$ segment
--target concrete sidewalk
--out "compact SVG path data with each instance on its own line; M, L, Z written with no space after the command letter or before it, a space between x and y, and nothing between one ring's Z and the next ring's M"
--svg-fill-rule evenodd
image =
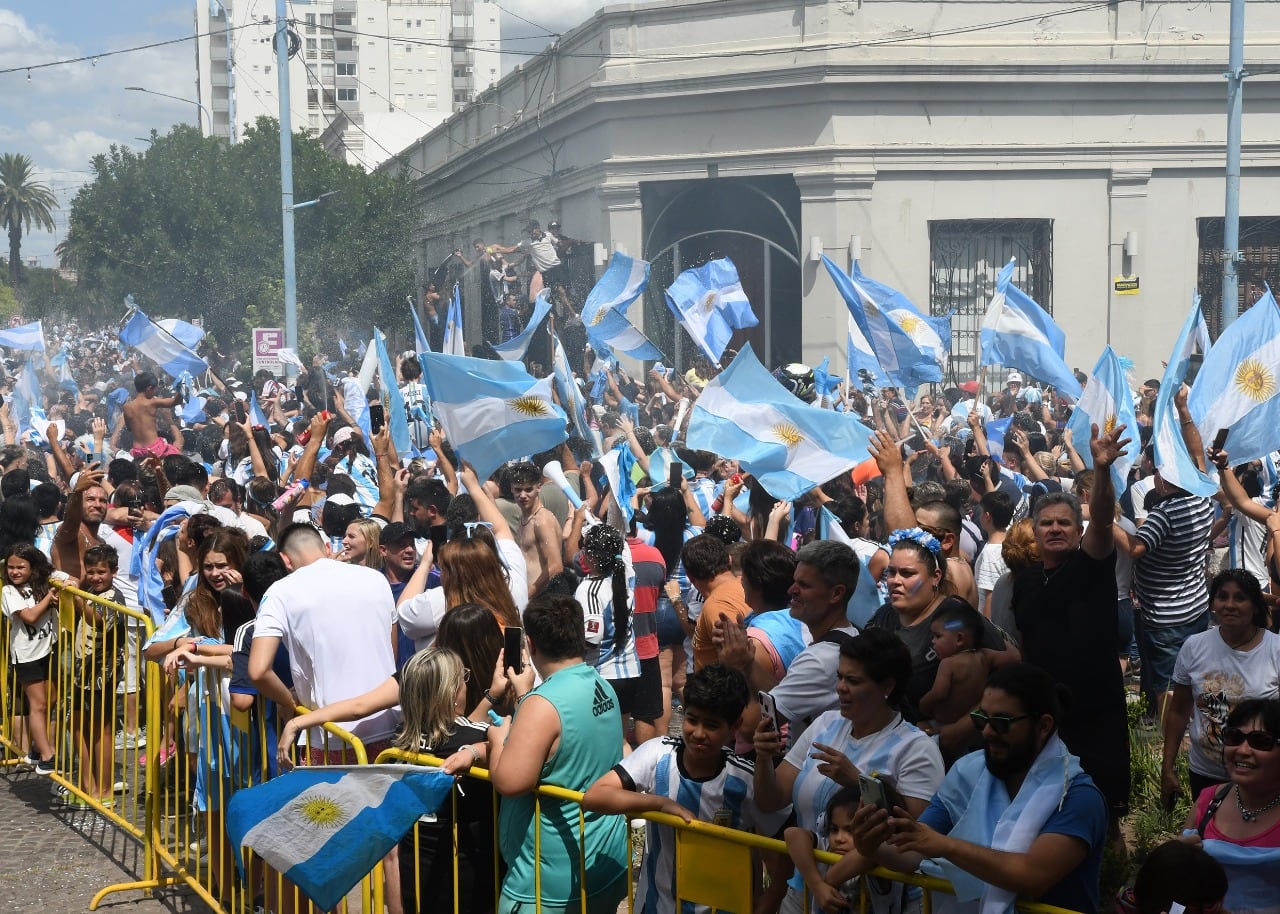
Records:
M105 886L140 879L143 872L141 844L95 813L53 806L50 779L5 768L0 769L0 912L24 912L58 914L86 911L94 895ZM97 910L117 914L208 914L208 906L183 887L169 887L146 899L139 890L108 895Z

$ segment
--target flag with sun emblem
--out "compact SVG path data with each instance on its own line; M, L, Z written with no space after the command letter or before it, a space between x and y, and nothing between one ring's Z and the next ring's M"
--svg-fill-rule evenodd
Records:
M1138 428L1131 390L1121 360L1112 347L1106 346L1071 414L1066 427L1071 432L1073 445L1088 468L1094 467L1089 443L1092 425L1097 424L1100 434L1110 433L1118 425L1127 426L1125 436L1136 441ZM1139 448L1131 444L1127 449L1127 453L1112 464L1111 474L1117 497L1127 489L1129 472L1136 459Z
M1037 302L1011 282L1017 259L1011 259L998 275L996 289L983 321L980 336L980 365L1001 365L1022 370L1040 380L1051 384L1060 392L1076 400L1081 394L1081 387L1064 360L1065 334Z
M1192 306L1166 365L1153 412L1152 437L1155 465L1165 480L1194 495L1211 498L1218 492L1219 484L1215 467L1209 462L1203 471L1196 464L1189 451L1183 435L1174 398L1188 375L1192 356L1206 354L1210 348L1208 332L1200 306L1200 294L1195 290Z
M506 460L546 450L566 440L566 415L552 400L552 375L539 380L528 374L520 363L425 352L420 358L434 413L444 429L449 441L461 457L471 463L480 479L484 480Z
M776 381L755 356L749 343L726 369L707 385L694 405L686 440L690 449L707 450L738 461L744 471L753 474L776 499L792 500L850 469L867 458L870 432L852 416L821 409L799 400Z
M742 288L736 267L729 258L721 258L682 272L665 292L665 299L674 316L713 363L717 365L735 331L756 326L758 321Z
M1228 429L1225 448L1233 465L1262 458L1280 446L1280 386L1277 376L1280 371L1280 311L1269 286L1262 297L1224 331L1206 356L1188 400L1191 415L1206 445L1212 441L1219 429Z
M299 768L257 786L237 791L228 802L225 825L242 876L245 870L241 847L248 847L273 868L287 877L322 910L332 910L413 826L420 816L434 813L449 797L455 779L442 771L410 765L366 765Z
M552 306L549 290L544 289L537 294L533 311L528 322L521 332L505 343L493 344L492 348L502 358L509 361L523 361L537 329L550 313Z
M587 327L597 325L602 321L604 312L612 310L624 314L629 306L646 290L649 281L650 263L616 251L611 257L605 272L586 296L581 317Z

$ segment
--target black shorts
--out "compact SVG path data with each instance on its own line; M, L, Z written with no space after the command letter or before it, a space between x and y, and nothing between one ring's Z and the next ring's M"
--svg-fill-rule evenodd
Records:
M105 727L114 720L115 706L115 698L114 689L107 694L100 690L79 688L75 688L72 693L73 711L80 726L100 729Z
M16 677L19 684L24 685L50 680L50 667L51 659L49 654L37 660L28 662L22 662L15 664Z
M661 670L657 658L640 661L641 675L637 677L619 680L608 680L618 697L620 711L624 714L629 714L635 719L648 723L652 723L660 718L662 713Z

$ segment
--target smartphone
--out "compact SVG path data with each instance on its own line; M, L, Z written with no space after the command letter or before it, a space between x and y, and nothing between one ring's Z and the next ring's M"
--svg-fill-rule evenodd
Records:
M1172 813L1182 795L1180 791L1174 791L1167 799L1163 799L1161 804L1163 809L1166 813Z
M679 489L683 476L683 463L674 461L669 464L668 484L673 487Z
M1189 387L1193 385L1203 364L1204 357L1203 354L1196 353L1188 356L1188 368L1183 382Z
M377 435L382 431L385 425L386 417L386 412L384 406L379 403L369 404L368 410L370 425L370 431L372 435Z
M236 413L238 421L242 424L247 420L247 411L244 401L236 400L235 405Z
M884 783L875 775L862 774L859 779L861 799L864 805L874 806L887 812L891 812L889 806Z
M1225 445L1228 436L1229 430L1228 428L1221 428L1217 431L1211 447L1215 450L1222 450Z
M778 718L776 704L775 700L769 692L763 691L759 691L758 696L762 712L762 718L767 719L770 723L771 729L778 729Z
M523 631L521 627L508 626L504 632L504 666L511 669L516 673L523 672Z

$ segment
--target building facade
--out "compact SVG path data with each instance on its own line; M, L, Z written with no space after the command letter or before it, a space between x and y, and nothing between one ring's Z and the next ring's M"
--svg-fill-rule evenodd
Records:
M290 110L293 127L322 138L329 150L349 162L372 169L473 99L477 93L497 80L499 73L499 10L490 0L428 0L389 2L382 0L292 0L290 7L298 48L290 63ZM233 141L259 116L279 116L278 77L274 43L274 5L241 0L196 0L197 65L200 101L212 114L214 135Z
M405 150L402 158L416 173L424 216L417 240L421 264L430 265L475 238L511 242L528 219L560 219L565 233L652 261L652 285L643 309L646 332L674 359L688 352L662 304L661 290L681 269L716 254L733 257L762 324L751 341L768 364L845 359L847 312L819 259L824 252L846 268L855 255L868 275L897 288L935 315L955 310L951 381L975 376L978 329L1001 266L1017 257L1016 281L1052 312L1068 336L1067 362L1088 371L1108 342L1133 361L1140 377L1158 376L1197 286L1216 326L1221 268L1228 5L1135 0L1074 4L1059 0L662 0L608 6ZM1243 163L1241 307L1255 299L1262 281L1280 280L1280 2L1253 0L1248 5Z

